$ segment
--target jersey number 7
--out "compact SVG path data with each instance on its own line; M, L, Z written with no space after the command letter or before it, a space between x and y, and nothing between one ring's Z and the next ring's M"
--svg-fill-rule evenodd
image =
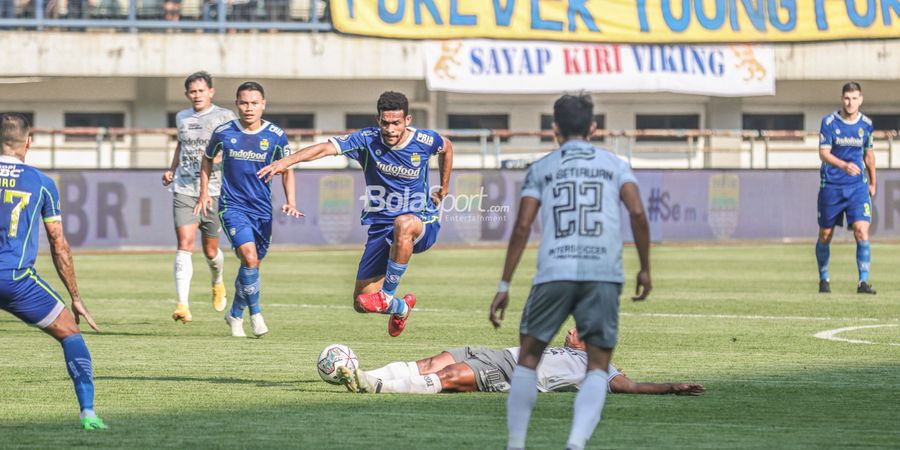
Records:
M3 204L14 204L10 213L10 223L8 236L13 238L17 236L21 212L29 203L32 193L14 190L2 190Z

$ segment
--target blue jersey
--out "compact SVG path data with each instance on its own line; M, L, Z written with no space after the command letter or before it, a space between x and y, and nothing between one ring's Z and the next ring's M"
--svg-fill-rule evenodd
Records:
M843 186L858 184L865 184L867 180L863 156L866 151L872 148L874 130L871 119L859 113L856 121L850 123L841 118L840 112L836 111L824 117L821 125L819 147L831 147L831 153L840 160L854 163L862 170L858 176L851 176L839 168L827 163L823 162L820 169L821 187L838 185Z
M37 223L61 221L59 194L55 183L38 169L27 165L16 158L8 156L0 156L0 270L12 270L32 267L37 257L39 232Z
M205 158L213 159L219 152L223 152L221 192L219 198L219 214L229 209L236 209L253 216L270 219L272 215L271 194L271 182L265 182L257 177L257 172L265 166L290 154L289 142L283 130L275 125L263 120L261 127L254 131L245 130L238 120L233 120L218 127L213 133L205 152Z
M366 205L362 212L361 221L364 225L392 223L397 216L408 214L415 214L425 223L437 220L438 211L430 196L428 178L428 161L431 156L443 151L444 143L443 139L436 131L410 128L407 140L391 148L383 142L378 128L365 128L348 135L329 139L340 153L359 162L362 166L366 182Z

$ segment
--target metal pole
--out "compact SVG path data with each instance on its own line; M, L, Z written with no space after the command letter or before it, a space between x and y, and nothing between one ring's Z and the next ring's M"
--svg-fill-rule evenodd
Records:
M100 128L97 133L95 140L96 144L96 168L101 168L101 157L102 145L104 137L106 133L106 128Z
M692 136L688 136L688 153L687 151L688 159L688 168L692 170L692 162L694 155L694 137Z
M486 160L486 152L488 132L487 130L481 130L480 133L479 140L480 144L481 168L485 170Z
M54 169L56 168L56 131L52 129L50 136L51 140L50 144L51 168Z
M35 0L35 18L38 22L37 31L43 31L44 28L43 23L45 8L44 0ZM13 3L13 8L15 8L14 3L16 2L10 2Z
M499 136L495 135L493 139L494 154L495 160L495 168L500 168L501 162L500 156L501 154L501 141Z
M217 12L218 32L223 35L226 31L225 25L226 19L226 0L218 0L217 5Z
M134 33L138 31L136 26L137 22L136 11L136 0L129 0L128 5L128 21L132 24L129 28L130 33Z

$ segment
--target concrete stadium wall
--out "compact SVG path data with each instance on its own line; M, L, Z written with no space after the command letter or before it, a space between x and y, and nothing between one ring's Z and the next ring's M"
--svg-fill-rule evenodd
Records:
M652 238L655 242L812 239L817 231L815 202L818 185L818 172L813 170L720 171L716 170L685 170L681 171L641 170L636 172L651 223ZM114 248L172 247L175 243L172 225L171 195L160 183L158 171L49 171L58 184L62 200L65 231L73 247ZM366 229L358 223L364 182L359 170L298 171L297 197L305 218L297 220L275 214L273 245L355 245L365 242ZM455 245L486 243L502 244L507 241L514 221L524 171L475 171L455 171L451 184L453 198L445 201L439 243ZM879 171L872 238L900 239L900 170ZM273 186L273 203L278 206L284 197L277 182ZM850 239L850 233L838 230L838 239ZM532 238L539 238L539 224ZM627 226L622 235L631 238ZM436 174L432 173L432 184L436 182Z

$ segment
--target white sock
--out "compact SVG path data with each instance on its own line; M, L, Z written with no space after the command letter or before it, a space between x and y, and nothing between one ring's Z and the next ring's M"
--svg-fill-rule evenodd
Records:
M370 375L383 381L387 381L419 375L418 370L417 369L415 374L409 372L409 364L412 364L413 367L417 367L415 363L397 362L393 362L378 369L366 371Z
M410 374L407 376L417 376L421 375L420 371L419 371L417 363L414 361L406 363L408 372Z
M89 418L94 419L98 417L93 409L85 409L81 411L80 416L80 420L87 418Z
M387 381L382 380L383 384L380 393L401 393L424 394L436 394L442 391L442 385L439 378L436 374L422 375Z
M224 256L220 249L217 249L217 255L212 259L207 259L207 263L209 267L211 272L212 284L214 285L223 283Z
M511 380L507 404L508 448L524 448L530 417L537 399L537 376L535 370L517 364L514 370Z
M574 449L583 449L586 443L593 433L601 418L601 413L604 406L608 388L608 373L600 369L589 370L583 381L574 402L574 410L572 426L567 446Z
M179 304L188 305L188 300L191 281L193 272L191 252L177 250L174 262L174 275L176 288L177 300Z

